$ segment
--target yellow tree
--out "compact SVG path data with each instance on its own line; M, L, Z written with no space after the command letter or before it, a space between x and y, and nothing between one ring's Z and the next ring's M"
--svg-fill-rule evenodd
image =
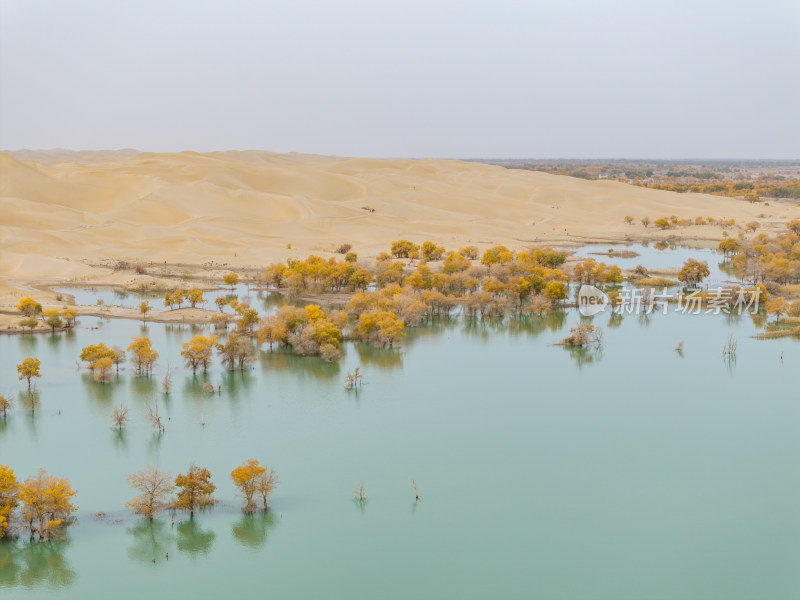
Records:
M0 415L5 419L7 412L11 407L12 403L12 399L4 396L0 395Z
M689 258L684 264L678 274L678 280L682 282L689 287L693 287L701 283L703 279L709 276L710 272L707 261L699 261Z
M319 305L307 305L304 310L307 321L312 323L319 320L325 319L325 314Z
M257 490L259 477L266 472L266 468L262 467L256 459L248 459L245 463L235 468L231 473L231 477L235 485L245 499L245 504L244 511L249 513L254 511L255 505L253 501L253 497Z
M354 334L363 341L369 341L376 345L387 345L391 346L396 342L400 341L405 336L404 329L404 322L394 312L390 311L371 310L360 315L354 329Z
M469 260L460 254L452 251L445 259L442 269L444 273L450 274L463 271L469 268L470 264Z
M376 266L376 280L379 287L383 287L389 284L402 282L404 274L404 266L402 262L398 261L389 261L388 260L378 262Z
M29 296L20 300L18 304L18 309L21 313L27 317L33 317L37 315L42 313L42 306L31 297Z
M620 268L616 265L609 266L604 278L604 282L611 285L617 285L623 283L623 276Z
M175 485L178 489L176 507L189 510L192 517L197 506L209 504L213 503L212 495L216 488L215 484L211 483L211 474L207 469L192 465L186 475L180 474L175 478Z
M775 315L776 319L776 323L780 321L780 317L788 312L790 308L790 304L782 297L777 297L768 301L765 308L768 314Z
M113 368L113 359L110 357L104 357L99 359L95 363L92 375L95 381L102 382L106 382Z
M332 360L340 356L339 346L342 336L339 328L318 305L310 305L301 310L293 307L284 307L271 317L263 321L259 333L259 341L268 341L272 344L275 340L290 344L297 353L303 355L320 355L327 360ZM346 313L340 314L338 312L331 315L337 322L342 323L342 316L346 321Z
M132 361L134 364L137 374L146 374L151 372L154 365L159 356L158 352L154 350L150 339L146 337L134 337L127 349L131 353Z
M107 358L111 360L115 357L115 351L107 346L107 345L101 342L101 343L90 345L83 348L80 355L80 360L87 363L87 368L93 372L95 371L96 363L103 358Z
M483 291L487 292L493 296L496 296L505 293L505 285L495 277L488 277L483 280L481 287Z
M244 303L238 305L236 310L241 315L237 323L237 328L239 332L248 335L252 334L253 327L259 322L259 315L256 309L255 309Z
M234 272L229 272L223 276L223 280L226 285L230 286L232 290L238 284L239 278L238 274Z
M490 267L495 264L510 263L513 261L513 254L506 246L496 246L485 251L481 261L482 264Z
M726 238L721 241L718 246L719 251L723 252L723 257L726 258L739 252L740 246L739 241L734 238Z
M29 394L31 391L31 379L41 377L40 372L40 359L33 357L28 357L23 360L23 362L17 365L17 371L19 374L19 380L27 380L28 390Z
M468 247L459 248L458 253L467 259L472 260L478 259L479 253L479 249L475 246L466 246Z
M5 465L0 465L0 538L4 537L8 530L10 518L11 515L18 504L18 485L13 470L9 467Z
M600 285L605 282L609 272L609 267L606 263L599 262L592 258L588 258L574 266L573 273L573 277L577 283L591 285Z
M434 242L427 241L422 244L421 249L422 256L425 261L433 261L440 260L443 256L445 252L445 248L441 246L437 246Z
M142 315L142 319L144 323L146 320L147 314L151 309L149 301L143 301L140 303L139 310Z
M217 351L221 356L223 365L232 371L236 369L237 365L243 372L245 364L256 359L250 359L253 352L253 345L250 339L235 333L231 333L224 344L218 342L215 347Z
M72 327L76 319L77 314L75 310L71 308L66 308L62 310L61 315L62 318L66 324L67 327Z
M565 300L568 296L568 287L565 283L558 281L549 281L544 289L544 295L552 300L556 301Z
M126 505L136 514L142 515L151 520L168 506L167 499L174 489L173 481L170 473L149 465L144 469L128 476L128 484L140 493Z
M44 470L40 468L36 477L28 478L19 485L19 500L23 503L22 515L31 532L31 536L38 534L40 540L45 540L50 538L77 508L71 501L76 492L72 489L68 480L48 475Z
M196 307L197 304L204 304L205 302L202 291L196 288L192 288L187 291L186 296L186 300L190 303L191 307Z
M181 289L177 289L172 292L171 297L171 303L178 305L178 308L180 308L185 299L185 291Z
M407 240L398 240L391 243L391 254L398 258L409 258L411 254L419 250L419 246Z
M287 322L277 316L279 313L268 318L262 319L257 334L259 343L262 344L268 342L271 350L273 344L288 343L288 339Z
M743 281L747 275L748 271L748 259L745 253L737 253L734 257L731 263L734 271L734 273L739 280Z
M211 361L212 353L214 347L217 343L217 335L208 336L196 335L189 341L183 344L181 354L185 361L187 367L192 369L194 375L198 367L202 367L204 373L207 371Z
M329 361L339 357L341 353L339 349L340 343L342 336L340 329L328 319L324 319L308 324L300 337L307 337L314 342L315 350L324 358Z

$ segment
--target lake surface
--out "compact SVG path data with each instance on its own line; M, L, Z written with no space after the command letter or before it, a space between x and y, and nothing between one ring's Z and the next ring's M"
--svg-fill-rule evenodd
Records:
M96 305L99 300L105 305L137 309L143 300L149 301L152 309L157 310L166 310L164 303L164 292L129 291L107 286L65 286L53 289L57 291L72 295L76 305ZM237 286L214 290L205 290L203 295L205 300L203 307L209 310L216 310L215 299L221 296L229 301L235 297L241 302L247 302L263 313L286 302L283 295L275 292L257 291L244 285ZM189 306L189 302L184 302L183 307Z
M23 389L14 368L27 355L42 359L41 406L32 418L19 403L0 427L0 460L24 479L40 467L72 481L80 509L63 542L30 545L26 540L0 542L0 597L89 599L167 597L385 598L698 599L800 598L800 416L796 371L800 347L793 339L754 340L757 330L749 316L675 315L593 317L606 330L602 350L572 350L556 345L581 318L573 310L530 319L484 322L459 319L411 331L400 349L385 350L348 342L339 364L263 351L251 372L227 374L216 364L207 379L223 388L220 395L206 393L180 362L180 345L204 328L84 317L69 335L0 336L0 387L15 394ZM192 462L211 470L221 504L190 519L185 513L166 514L151 524L126 512L125 502L134 497L125 476L149 464L184 473ZM124 346L136 335L149 335L161 356L153 378L135 378L127 366L110 384L97 384L76 363L82 346L99 342ZM244 517L228 473L251 456L277 471L281 479L268 512ZM131 408L132 421L122 436L110 428L109 412L119 402ZM156 399L166 419L166 433L156 435L146 419L146 404ZM358 392L343 389L345 373L360 365L366 380ZM721 349L732 332L740 342L735 365L722 360ZM158 390L167 363L177 368L168 398ZM369 498L363 506L353 501L353 489L363 481ZM423 500L415 504L412 479L418 484ZM683 340L683 355L673 350Z
M719 252L709 249L696 248L663 242L664 243L632 244L596 244L567 249L575 255L582 258L590 257L600 262L617 265L623 270L632 269L641 264L650 270L660 270L674 268L680 268L686 260L691 259L707 262L710 270L710 276L704 283L712 288L738 282L732 272L726 272L722 256ZM634 257L610 256L596 253L607 253L610 249L617 252L632 251L639 254Z

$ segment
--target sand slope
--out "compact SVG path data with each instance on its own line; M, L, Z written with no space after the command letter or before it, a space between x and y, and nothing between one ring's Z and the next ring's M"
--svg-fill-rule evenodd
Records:
M375 256L395 239L432 240L451 248L467 244L486 245L501 243L517 248L543 242L560 244L679 236L717 243L722 230L707 225L658 233L637 223L642 216L719 217L762 221L764 230L776 228L786 219L800 217L800 210L794 204L773 202L767 207L727 198L650 190L607 181L589 181L468 162L446 160L364 159L261 152L176 153L164 154L121 152L73 153L62 151L0 153L0 277L15 279L102 277L104 273L85 264L103 259L199 264L210 260L232 264L267 264L278 259L328 251L346 241L363 257ZM623 224L625 214L637 218L634 226Z

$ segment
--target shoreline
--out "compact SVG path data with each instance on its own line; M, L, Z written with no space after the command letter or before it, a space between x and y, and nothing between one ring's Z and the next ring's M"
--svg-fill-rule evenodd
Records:
M177 324L211 324L211 316L224 314L232 321L233 315L205 309L188 307L170 310L154 310L149 312L146 319L142 319L142 315L138 310L109 305L98 306L70 304L70 308L75 310L77 317L86 316L103 318L137 320L145 324L150 323ZM18 311L12 311L6 308L0 308L0 334L15 335L28 335L62 333L73 328L66 327L53 331L45 322L40 320L36 328L32 330L26 330L17 323L23 318ZM63 305L43 305L43 310L63 308Z
M92 264L82 263L94 271L102 269L106 272L79 281L75 278L41 277L28 279L0 277L0 333L12 335L24 334L59 333L70 329L65 328L54 331L42 321L34 330L25 330L18 324L22 317L16 309L17 301L27 295L35 296L45 310L72 307L79 316L90 316L102 318L117 318L167 324L210 324L214 315L225 314L230 321L236 316L213 309L188 307L168 310L152 309L144 320L138 308L127 308L111 304L97 305L75 305L75 296L69 293L70 288L99 288L134 294L149 293L158 294L178 288L186 289L197 288L207 292L229 289L220 282L224 274L232 270L241 275L240 285L247 285L250 291L280 294L289 302L317 304L324 307L343 306L352 297L350 292L324 293L304 293L296 297L290 297L287 288L273 289L256 282L254 277L282 258L275 256L258 265L248 261L247 265L236 266L205 261L192 264L187 262L171 263L138 269L136 261L126 262L126 268L108 267L121 261L106 258ZM718 243L710 238L695 236L681 236L651 229L647 235L626 236L624 240L612 235L606 238L595 236L579 240L573 238L567 243L560 237L550 241L524 241L524 245L508 244L514 250L533 247L550 247L567 252L567 264L594 256L613 265L616 258L623 259L639 256L636 252L626 251L625 247L636 244L649 246L663 241L679 247L701 250L716 249ZM674 277L681 265L677 264L670 268L650 269L651 275ZM359 258L359 263L367 268L377 262L373 256ZM311 252L324 258L341 257L337 252ZM577 254L573 251L580 247L599 250ZM406 259L396 259L408 265L424 264ZM609 254L610 245L623 247ZM435 272L439 270L441 263L437 262L434 267ZM567 308L575 303L563 303L562 307ZM631 270L624 269L626 276Z
M0 308L0 333L11 335L58 333L71 329L66 327L55 332L42 321L34 330L26 330L17 323L22 318L10 298L34 295L41 300L43 311L69 306L75 310L78 316L90 316L102 318L117 318L167 324L210 324L212 316L225 313L231 320L235 316L212 309L187 307L169 310L152 309L144 320L138 309L109 305L75 305L75 296L69 293L70 288L100 288L135 294L147 292L158 293L181 288L198 288L204 291L214 291L227 289L225 285L213 284L207 263L190 264L185 262L178 264L166 262L161 273L138 273L133 280L123 280L133 269L112 269L106 278L79 280L51 277L26 280L20 279L4 282L0 279ZM590 240L573 240L574 246L548 242L526 242L526 247L537 245L561 249L568 252L567 263L578 260L579 256L572 251L580 247L595 246L600 249L607 245L651 244L665 241L687 247L701 249L715 248L709 241L701 238L682 238L672 235L668 238L643 235L641 239L620 241L594 238ZM305 302L327 307L345 305L352 293L305 293L290 300L298 302ZM280 294L289 301L287 289L270 289L254 283L248 288L252 291L264 291ZM263 266L251 265L234 268L252 274L264 272L270 262L266 260ZM166 270L180 268L179 277L166 274ZM100 264L115 262L111 259L105 259L91 267L102 268ZM601 254L612 261L616 255L605 253L588 253ZM359 262L375 263L374 257L368 257ZM653 272L669 272L674 269L653 270ZM624 258L624 250L620 250L619 257ZM326 253L336 257L340 256L335 253ZM227 270L219 270L218 276L223 273ZM160 265L150 269L160 269ZM562 306L568 308L569 302Z

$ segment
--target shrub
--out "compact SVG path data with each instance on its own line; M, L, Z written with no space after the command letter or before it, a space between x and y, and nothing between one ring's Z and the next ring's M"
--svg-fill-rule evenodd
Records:
M427 241L422 244L421 250L423 259L426 261L434 261L441 260L445 252L445 248L441 246L438 246L432 242Z
M669 220L666 218L658 218L654 223L654 225L658 228L663 230L668 229L669 229L671 225Z
M471 260L475 260L478 258L479 254L478 248L475 246L466 246L468 247L459 248L458 253L465 258Z
M570 330L570 335L561 342L565 345L572 346L600 345L602 341L602 329L586 323L581 323Z
M419 246L407 240L393 241L391 247L391 254L398 258L413 258L412 254L417 254L418 257Z
M678 285L677 281L666 278L658 277L645 277L631 282L638 287L654 288L673 287Z

